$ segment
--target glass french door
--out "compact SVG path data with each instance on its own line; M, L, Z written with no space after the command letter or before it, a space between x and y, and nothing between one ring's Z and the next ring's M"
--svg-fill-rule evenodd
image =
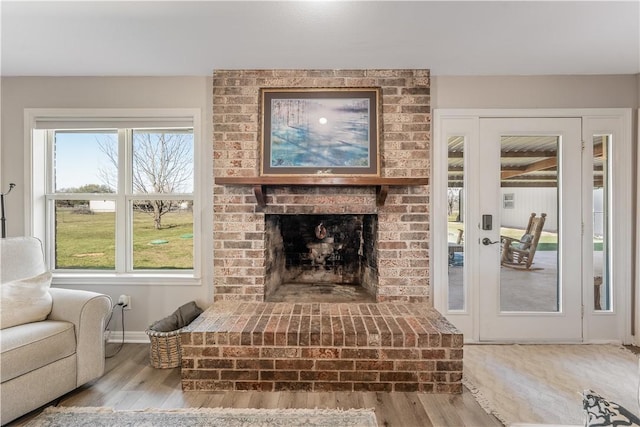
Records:
M476 156L478 177L467 190L478 193L477 204L468 208L467 224L477 225L477 276L479 295L479 341L580 341L582 337L581 241L582 237L581 180L582 151L581 118L487 118L480 120L480 145Z
M632 260L632 167L631 112L626 109L551 110L436 110L433 152L433 224L431 266L434 307L463 332L466 342L631 342Z

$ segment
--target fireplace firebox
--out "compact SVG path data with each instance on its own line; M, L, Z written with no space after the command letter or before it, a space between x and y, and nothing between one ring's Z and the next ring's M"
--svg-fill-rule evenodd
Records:
M367 302L374 301L377 288L377 215L371 214L293 215L279 214L267 214L265 218L266 250L265 300L273 302Z

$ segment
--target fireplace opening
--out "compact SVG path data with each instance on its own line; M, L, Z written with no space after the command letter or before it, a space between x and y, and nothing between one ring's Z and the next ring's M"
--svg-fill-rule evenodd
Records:
M266 230L265 246L266 258L265 300L273 302L375 302L378 282L377 253L377 215L368 214L301 215L269 214L265 216Z

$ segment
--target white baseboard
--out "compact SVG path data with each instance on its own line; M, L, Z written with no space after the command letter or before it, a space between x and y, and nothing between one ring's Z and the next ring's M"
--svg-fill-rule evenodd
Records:
M124 343L144 343L146 344L150 342L147 334L143 331L124 331ZM111 331L109 336L108 343L119 343L123 342L123 335L122 331Z

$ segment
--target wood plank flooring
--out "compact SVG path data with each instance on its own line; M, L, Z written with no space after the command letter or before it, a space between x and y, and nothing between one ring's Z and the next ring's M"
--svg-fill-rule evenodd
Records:
M432 426L479 427L503 426L496 418L487 414L478 404L466 387L461 395L406 393L352 392L185 392L181 390L179 369L157 369L150 367L148 359L148 344L125 344L120 352L112 358L107 359L105 375L54 402L58 406L106 406L121 410L131 410L151 408L222 407L245 408L374 408L379 426L426 427ZM42 408L13 422L10 426L22 426L39 414ZM108 344L107 353L112 354L118 346L114 344Z

